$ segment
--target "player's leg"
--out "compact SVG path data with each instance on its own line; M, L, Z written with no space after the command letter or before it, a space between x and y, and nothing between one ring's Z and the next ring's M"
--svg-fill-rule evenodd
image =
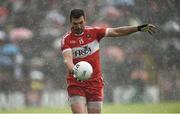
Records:
M87 106L86 97L85 97L86 95L83 88L78 86L68 86L68 92L69 98L71 109L73 113L86 113L87 109Z
M102 109L103 99L103 95L104 97L103 92L103 87L98 87L100 88L95 88L91 89L93 88L87 89L86 90L87 104L87 110L89 114L92 113L100 114Z
M71 107L72 112L75 114L79 113L83 113L83 114L87 112L87 107L86 98L83 96L71 96L69 99Z
M102 109L102 106L103 102L101 101L90 101L92 102L88 102L87 105L87 109L89 114L96 113L96 114L100 114Z

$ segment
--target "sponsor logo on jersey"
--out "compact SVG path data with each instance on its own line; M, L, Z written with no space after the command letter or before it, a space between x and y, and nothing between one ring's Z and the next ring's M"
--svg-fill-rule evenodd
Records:
M80 47L76 47L72 49L73 53L73 58L82 58L92 54L98 50L99 48L99 44L97 40L94 40L94 41L88 44L84 45Z
M89 55L91 52L92 51L90 47L88 46L89 45L85 46L80 49L75 51L74 54L77 58L77 56L82 56Z

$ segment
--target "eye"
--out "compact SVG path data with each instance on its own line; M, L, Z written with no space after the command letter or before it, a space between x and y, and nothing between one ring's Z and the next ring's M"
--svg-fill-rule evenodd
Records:
M78 23L73 22L75 23L72 24L77 25Z
M82 20L79 24L83 24Z

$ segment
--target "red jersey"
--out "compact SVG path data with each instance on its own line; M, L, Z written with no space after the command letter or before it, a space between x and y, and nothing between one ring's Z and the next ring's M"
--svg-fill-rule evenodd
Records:
M93 69L93 73L90 79L86 81L80 82L76 81L70 73L68 74L67 81L68 85L80 85L80 86L92 85L91 81L92 82L98 79L102 79L102 74L100 64L99 44L99 41L105 36L106 32L106 28L92 27L86 26L82 34L80 35L76 35L71 32L66 33L66 34L61 42L61 49L63 54L65 51L72 50L73 56L73 63L75 64L81 61L86 61L90 63L92 65ZM92 84L95 86L100 86L103 84L101 83L99 84Z

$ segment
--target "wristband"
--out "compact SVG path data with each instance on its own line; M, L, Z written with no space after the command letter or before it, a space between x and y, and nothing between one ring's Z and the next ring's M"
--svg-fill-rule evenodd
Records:
M137 27L138 31L142 31L142 28L146 27L148 24L145 24L141 25Z

